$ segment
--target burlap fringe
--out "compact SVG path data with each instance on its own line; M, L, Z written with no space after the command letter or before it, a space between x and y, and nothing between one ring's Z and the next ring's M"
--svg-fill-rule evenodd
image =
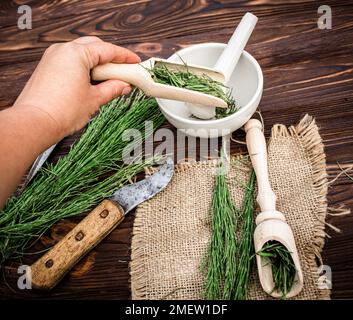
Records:
M317 271L318 267L315 257L311 256L313 250L317 259L322 265L322 259L321 254L327 234L325 231L325 225L336 231L340 230L325 221L326 214L330 215L339 216L349 214L350 210L342 206L335 208L328 208L326 196L328 188L328 181L326 169L326 162L323 144L314 119L310 115L305 115L298 125L287 128L286 126L278 124L272 127L271 138L286 137L294 137L300 140L302 146L309 155L312 166L314 191L319 204L317 210L317 221L315 226L314 239L312 248L308 248L304 254L305 258L312 272L318 277ZM131 286L132 294L137 300L146 299L146 284L148 281L144 272L147 259L149 258L144 251L143 243L142 220L137 216L134 223L133 233L135 248L132 248L131 264L131 275L134 279ZM192 162L185 162L175 166L175 172L183 171L193 166L201 166L216 167L219 160L214 160L210 161ZM320 290L319 299L330 299L330 290ZM156 168L145 168L146 175L151 175L158 169ZM140 209L140 215L147 214Z
M323 264L321 254L325 240L325 236L329 236L325 231L325 226L329 227L336 232L341 232L338 228L325 221L326 214L338 216L349 214L350 210L343 206L332 208L328 207L327 202L327 193L329 184L326 169L326 160L323 143L318 130L315 120L310 116L307 113L298 125L287 128L286 126L277 124L272 128L271 137L275 138L280 137L294 137L300 140L302 146L310 157L310 163L312 164L313 182L315 195L318 202L317 213L317 221L315 225L314 240L312 244L312 248L307 248L304 254L306 260L312 272L318 277L318 265L316 260L310 253L314 251L316 257L321 265ZM330 299L330 290L320 290L319 299Z

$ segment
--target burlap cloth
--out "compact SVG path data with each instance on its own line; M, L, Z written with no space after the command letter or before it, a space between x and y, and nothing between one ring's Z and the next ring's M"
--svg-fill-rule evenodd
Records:
M132 299L203 299L204 274L200 271L200 265L205 255L210 237L210 208L217 161L208 161L189 164L178 165L172 181L164 191L138 207L134 224L132 243L131 272L131 281ZM298 125L287 128L282 125L276 125L272 128L271 137L268 146L268 159L271 185L277 197L277 207L285 216L294 233L304 275L304 288L296 299L328 299L331 292L327 289L323 290L318 288L318 265L321 259L320 253L324 244L325 232L327 181L325 158L322 141L314 120L309 116L305 116ZM240 208L244 192L244 188L250 171L247 158L239 156L232 158L232 164L227 180L235 202ZM248 299L270 299L263 291L258 280L256 266L253 267Z

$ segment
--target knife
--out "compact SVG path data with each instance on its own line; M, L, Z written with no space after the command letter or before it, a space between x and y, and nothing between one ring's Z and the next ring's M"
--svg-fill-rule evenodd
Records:
M24 190L27 186L33 179L36 175L37 173L42 167L57 145L58 144L54 144L47 149L36 158L31 167L19 192L20 193L24 191ZM94 118L93 118L91 119L90 119L89 123L91 123Z
M26 187L35 176L39 170L43 165L50 155L56 146L56 144L55 144L51 146L38 156L32 165L28 173L24 183L22 186L21 190L24 190Z
M173 162L169 157L163 166L153 175L141 181L124 187L114 192L110 198L104 200L58 243L42 257L34 263L31 267L32 284L34 288L41 289L52 289L78 261L104 238L118 225L122 222L126 214L139 204L151 198L165 188L172 178L174 171Z

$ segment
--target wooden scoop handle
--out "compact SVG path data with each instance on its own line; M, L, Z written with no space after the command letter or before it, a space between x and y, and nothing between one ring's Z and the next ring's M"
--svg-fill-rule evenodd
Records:
M271 188L269 180L267 161L267 156L266 143L261 122L255 119L250 119L245 125L247 147L251 160L254 169L256 174L258 186L258 192L257 201L260 207L262 212L272 211L276 211L276 197L274 193Z
M124 212L120 205L110 200L105 200L90 213L56 245L42 257L31 266L32 280L33 287L40 289L52 289L76 263L94 247L119 224L124 220Z
M217 97L196 91L163 84L155 82L148 71L140 64L126 64L106 63L108 64L99 65L92 69L91 76L94 81L103 81L111 79L115 79L124 81L139 88L148 96L165 99L177 100L192 103L198 103L204 106L227 108L227 103L223 100ZM148 60L144 62L146 64Z
M92 69L91 74L92 80L97 81L103 81L113 79L120 80L124 81L141 89L147 94L149 93L150 87L153 83L150 75L146 69L139 64L125 64L109 63L99 65Z

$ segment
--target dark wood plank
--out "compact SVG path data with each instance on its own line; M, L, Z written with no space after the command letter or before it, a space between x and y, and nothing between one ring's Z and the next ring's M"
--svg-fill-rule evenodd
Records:
M353 1L326 1L325 5L331 5L333 16L333 28L329 30L318 30L316 22L318 17L317 8L321 3L313 1L200 1L150 1L146 0L122 1L103 0L99 1L47 1L41 0L29 2L33 10L33 30L19 31L17 27L17 8L21 1L3 0L0 5L0 76L1 82L0 109L11 106L38 62L44 50L52 43L71 40L81 35L96 35L107 41L123 45L137 52L143 58L154 56L167 57L175 51L195 43L208 42L226 42L231 34L235 25L246 11L251 11L260 17L259 23L247 47L262 66L265 80L263 97L260 106L266 125L266 135L269 136L271 126L276 123L294 124L306 113L313 115L319 124L327 156L329 178L333 179L340 171L337 162L345 166L353 165L353 63L352 59L353 45ZM20 290L11 291L4 283L0 283L0 297L103 299L130 298L128 262L130 257L131 230L134 218L132 214L86 258L50 293ZM353 298L353 216L340 217L329 217L328 221L343 230L338 234L327 228L331 238L327 238L323 254L324 262L333 269L333 298ZM353 182L342 175L329 189L328 201L330 206L344 204L353 209ZM37 245L38 250L58 241L79 219L72 219L58 223ZM60 143L50 161L54 161L66 152L75 137L70 137ZM17 279L15 266L9 266L6 273L9 284L15 288ZM232 144L232 152L245 152L243 146ZM244 132L238 131L235 135L239 140L244 139ZM25 262L30 263L36 256L26 258Z

